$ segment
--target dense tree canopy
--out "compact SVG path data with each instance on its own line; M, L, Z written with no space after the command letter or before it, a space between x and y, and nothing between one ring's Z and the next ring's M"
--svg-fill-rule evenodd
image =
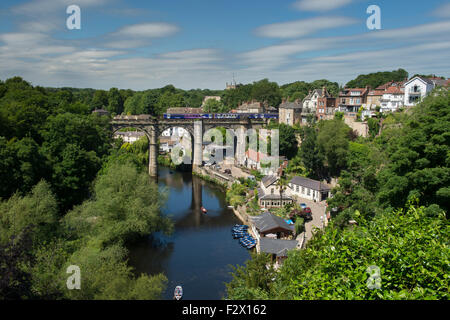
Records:
M432 209L433 217L427 216L427 208L422 207L418 208L411 204L405 209L386 213L369 222L357 217L359 226L341 231L331 225L322 233L320 232L308 243L305 249L291 251L276 276L271 270L266 269L266 262L259 258L247 263L247 268L241 267L235 271L232 282L227 285L228 299L331 299L335 300L352 299L449 299L448 264L449 250L447 242L450 235L450 227L443 211Z
M408 78L408 72L403 69L399 69L394 71L388 72L389 71L372 73L364 75L359 75L356 79L349 81L346 85L346 87L351 88L365 88L367 85L373 89L390 81L397 81L395 82L403 81Z
M221 101L218 101L214 99L208 99L205 103L203 107L203 111L207 113L225 113L230 111L225 107Z
M282 97L286 99L291 102L292 102L298 99L303 100L308 94L311 90L316 89L321 89L326 86L328 92L334 97L338 96L339 91L339 87L338 83L329 81L325 79L317 80L313 82L309 83L303 81L299 81L287 84L281 86Z
M131 145L113 145L108 117L91 114L93 108L105 108L112 113L120 113L123 101L134 96L132 91L112 88L110 92L67 88L57 89L34 87L17 76L0 83L0 177L3 182L0 186L0 299L155 299L160 297L167 280L164 275L136 277L128 265L126 243L134 238L159 231L170 232L172 228L171 221L161 215L159 209L164 198L155 183L148 178L145 165L148 160L148 142L143 140ZM67 290L66 285L67 276L66 267L78 263L83 275L83 290Z

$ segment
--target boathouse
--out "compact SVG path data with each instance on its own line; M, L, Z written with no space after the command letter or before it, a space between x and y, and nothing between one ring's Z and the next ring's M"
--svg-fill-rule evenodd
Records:
M294 225L290 225L283 219L268 212L265 212L258 216L249 216L259 236L258 238L269 237L273 237L278 239L293 236L295 230Z

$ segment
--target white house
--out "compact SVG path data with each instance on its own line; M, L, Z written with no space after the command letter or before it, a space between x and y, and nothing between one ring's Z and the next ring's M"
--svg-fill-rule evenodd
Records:
M318 103L318 99L322 96L323 90L321 89L315 89L312 91L310 91L308 95L304 98L303 103L303 108L309 109L312 110L313 113L315 113L317 108Z
M383 94L380 100L380 110L382 113L387 112L392 112L396 111L404 105L405 95L405 93L398 87L390 87L386 89L386 90Z
M167 136L163 136L161 137L160 138L160 151L165 152L171 152L175 145L176 145L177 141L172 140L171 137Z
M433 90L435 86L435 82L434 82L429 79L417 76L416 76L405 83L404 102L404 106L414 106L429 94Z
M302 198L318 201L322 201L331 196L331 188L325 184L321 182L307 178L298 176L294 176L288 184L289 188L289 192L292 196L296 196Z
M131 131L121 132L119 131L114 134L114 138L120 138L126 143L133 143L145 136L145 133L141 131Z
M277 183L279 179L279 177L275 175L269 175L262 178L260 188L258 188L259 205L264 208L279 207L283 207L287 204L292 204L293 200L284 190L280 197L280 187Z

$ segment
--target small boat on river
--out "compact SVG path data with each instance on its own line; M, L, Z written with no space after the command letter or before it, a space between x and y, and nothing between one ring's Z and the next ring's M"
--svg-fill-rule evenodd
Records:
M207 212L207 211L202 205L201 210L202 212L206 214Z

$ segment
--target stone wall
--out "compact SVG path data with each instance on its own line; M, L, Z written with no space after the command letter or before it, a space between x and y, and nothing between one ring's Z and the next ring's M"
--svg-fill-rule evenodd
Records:
M367 122L359 122L355 121L354 117L345 115L347 116L344 116L344 122L348 125L354 130L361 136L363 137L367 137L368 135L368 127Z

